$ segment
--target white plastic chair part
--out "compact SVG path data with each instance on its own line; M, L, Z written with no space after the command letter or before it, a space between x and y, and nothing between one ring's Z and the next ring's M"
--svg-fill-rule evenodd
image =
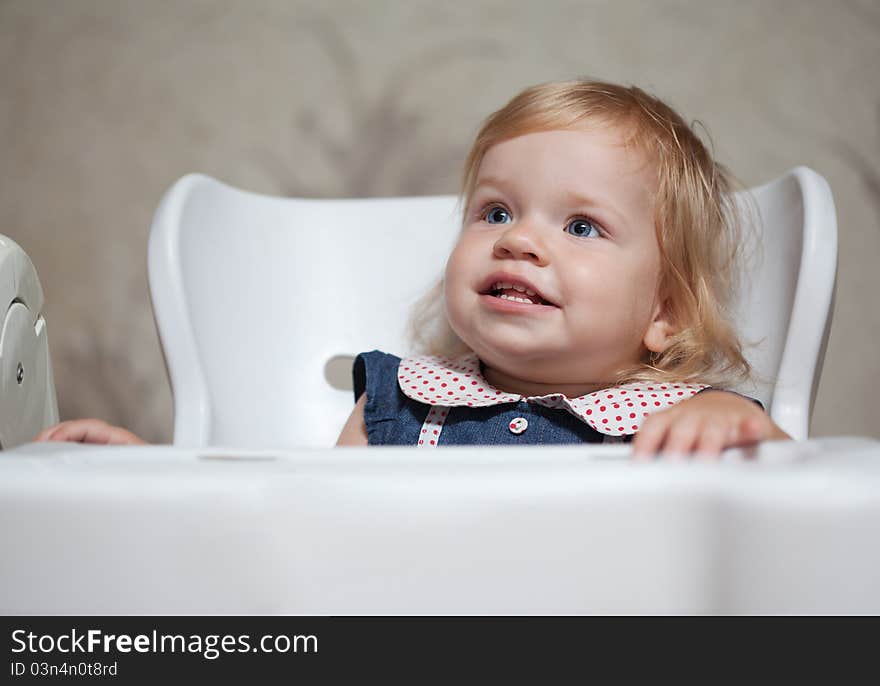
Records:
M48 346L46 323L41 313L44 302L43 292L34 266L24 251L8 237L0 235L0 312L3 318L0 322L0 449L9 449L31 440L42 429L58 422L58 410Z
M837 268L837 219L832 193L826 180L810 168L799 166L772 182L750 190L758 213L756 230L761 243L759 249L747 265L744 282L738 297L737 328L746 344L745 353L754 370L754 381L737 389L762 401L776 423L798 441L806 439L830 328Z
M880 546L874 545L880 525L880 441L854 438L764 443L754 454L733 450L715 465L658 465L633 470L622 445L538 446L523 450L482 446L424 453L379 446L364 450L303 449L262 451L42 443L23 446L0 461L0 580L0 615L61 614L568 614L880 613Z
M267 447L332 446L354 403L351 392L330 387L324 375L328 360L375 348L398 354L406 353L405 326L411 304L437 281L458 231L457 199L453 196L374 199L312 200L272 197L239 190L199 174L181 178L166 193L155 216L149 242L149 277L154 310L175 398L174 444L189 447L215 445ZM763 259L749 265L747 286L738 296L739 325L745 339L760 342L745 351L761 382L739 389L761 400L781 427L797 439L804 439L824 351L836 268L836 220L828 183L809 168L799 167L752 192L760 214L757 229L764 242Z
M175 445L332 446L354 403L351 391L330 387L324 375L328 360L375 348L404 353L405 325L411 303L437 280L455 238L457 221L455 196L346 200L310 200L270 197L237 190L203 175L187 175L165 194L155 217L149 241L149 278L154 310L174 394L174 441Z

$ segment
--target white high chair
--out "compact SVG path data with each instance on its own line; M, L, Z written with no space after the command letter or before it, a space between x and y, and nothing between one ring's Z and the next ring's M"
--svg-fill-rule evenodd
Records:
M47 340L46 323L42 315L44 296L36 271L31 261L21 247L6 236L0 235L0 312L3 316L0 326L0 449L10 449L33 439L40 430L58 421L58 410Z
M271 197L243 191L202 175L190 174L177 181L165 195L155 216L149 240L149 278L154 310L174 394L174 444L189 447L216 445L260 447L332 446L354 403L350 389L331 387L325 374L329 363L347 364L356 353L376 348L398 354L407 352L403 334L411 303L437 281L458 231L459 213L454 196L371 199L318 200ZM797 167L775 181L751 190L759 211L758 231L763 243L763 259L750 265L750 285L739 294L739 328L745 340L759 343L746 351L760 381L740 390L762 401L775 421L795 439L805 439L828 334L837 262L836 216L831 192L825 179L806 167Z
M150 240L150 275L154 304L175 392L175 442L196 448L27 444L0 459L0 578L0 614L319 614L532 614L877 613L880 609L880 548L871 544L880 529L880 442L854 438L765 443L755 459L732 450L718 464L661 462L633 468L619 445L537 447L523 450L480 446L417 454L387 446L362 450L251 450L259 446L331 445L354 400L349 391L331 388L323 378L327 358L376 347L400 353L408 303L433 281L457 232L454 199L447 197L380 200L312 201L262 197L236 190L201 175L179 180L161 204ZM802 167L755 191L763 220L764 262L741 297L745 338L766 337L750 358L769 381L755 390L785 429L803 438L822 353L834 283L836 236L831 194L821 178ZM24 295L31 312L15 335L26 341L42 298Z

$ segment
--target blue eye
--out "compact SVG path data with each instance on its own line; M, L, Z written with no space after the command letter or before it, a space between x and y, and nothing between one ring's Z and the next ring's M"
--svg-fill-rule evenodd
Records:
M511 221L511 217L508 211L500 206L496 205L490 207L485 211L484 218L487 223L492 224L499 224L508 223Z
M595 224L589 220L581 218L570 220L566 228L566 232L579 237L599 237L601 234Z

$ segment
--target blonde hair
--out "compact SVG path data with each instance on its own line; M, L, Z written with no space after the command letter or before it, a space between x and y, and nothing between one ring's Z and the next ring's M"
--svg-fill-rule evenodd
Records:
M617 384L639 381L697 381L716 383L749 376L751 369L742 352L742 347L730 321L730 298L735 291L740 270L743 224L732 195L737 183L724 167L715 161L695 131L669 106L640 89L592 80L578 80L544 84L525 89L483 123L467 158L463 174L462 201L465 217L483 156L493 145L525 134L553 130L577 130L591 125L612 126L623 132L626 145L638 149L656 169L655 228L661 256L659 295L666 301L677 332L662 353L647 353L637 366L619 371ZM415 305L409 333L417 351L453 356L469 350L450 328L442 306L442 282Z

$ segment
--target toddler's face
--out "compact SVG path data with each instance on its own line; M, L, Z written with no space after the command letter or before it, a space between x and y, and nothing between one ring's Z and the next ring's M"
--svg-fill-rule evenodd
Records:
M654 229L655 171L636 150L625 148L620 132L611 128L533 132L490 147L481 163L461 235L448 261L445 278L446 308L451 327L490 369L524 381L601 388L613 382L615 372L639 362L647 347L657 349L668 332L657 295L661 259Z

